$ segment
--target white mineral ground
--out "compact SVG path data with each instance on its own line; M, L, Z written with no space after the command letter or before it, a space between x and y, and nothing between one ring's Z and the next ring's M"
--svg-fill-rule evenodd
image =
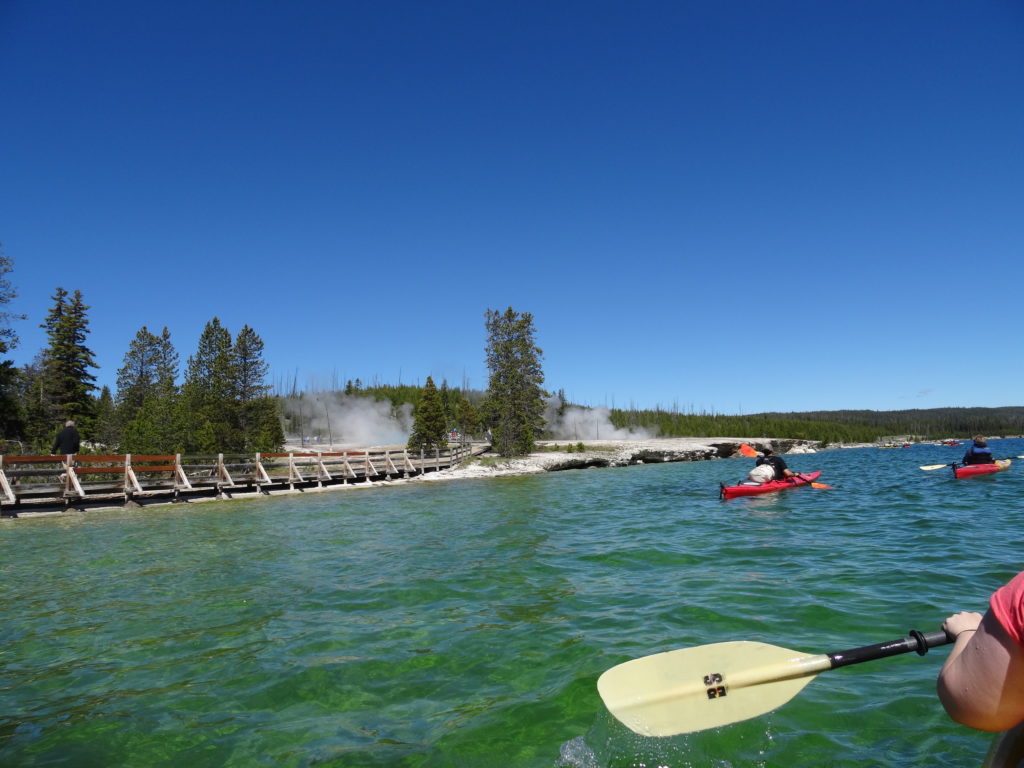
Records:
M492 451L488 451L453 468L428 472L406 480L393 480L389 482L425 482L472 478L534 474L568 469L623 466L651 463L712 460L721 458L740 457L739 446L745 442L756 450L769 447L779 454L812 453L820 449L816 442L787 439L718 437L710 438L678 437L605 440L585 440L583 452L575 450L576 442L563 440L538 440L536 452L521 457L503 458ZM333 450L327 445L309 446L287 445L286 451ZM403 445L374 446L371 450L388 449L401 452ZM859 447L863 444L833 445L829 448ZM341 450L345 448L338 446L333 449Z

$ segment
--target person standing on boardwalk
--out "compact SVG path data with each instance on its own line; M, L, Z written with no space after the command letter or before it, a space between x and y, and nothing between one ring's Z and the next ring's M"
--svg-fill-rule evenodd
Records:
M76 428L73 420L67 420L64 427L57 435L51 450L51 454L65 455L78 453L80 446L80 436Z

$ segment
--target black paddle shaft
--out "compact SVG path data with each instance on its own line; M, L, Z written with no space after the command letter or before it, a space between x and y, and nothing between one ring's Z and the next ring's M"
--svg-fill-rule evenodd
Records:
M923 633L916 630L911 630L908 637L895 640L827 654L829 658L833 669L840 667L915 651L920 655L925 655L930 648L950 643L954 639L943 630L935 632Z

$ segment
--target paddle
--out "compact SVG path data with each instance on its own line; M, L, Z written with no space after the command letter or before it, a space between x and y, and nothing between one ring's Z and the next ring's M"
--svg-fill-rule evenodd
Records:
M757 451L747 444L745 442L739 446L739 452L744 456L749 458L753 458L759 455Z
M963 462L954 462L952 463L930 465L919 466L920 470L930 471L946 467L952 467L960 465ZM1014 456L1001 459L993 459L993 463L995 462L1016 459L1024 459L1024 456Z
M828 489L832 489L832 486L823 483L815 482L810 482L811 488ZM794 473L794 475L806 481L808 478L800 473Z
M785 704L821 672L836 668L914 651L923 656L929 648L953 642L943 630L926 634L912 629L906 638L833 653L812 655L758 642L744 641L719 643L670 651L628 661L607 670L598 678L597 687L604 704L613 716L634 732L646 736L664 737L719 727L765 714Z

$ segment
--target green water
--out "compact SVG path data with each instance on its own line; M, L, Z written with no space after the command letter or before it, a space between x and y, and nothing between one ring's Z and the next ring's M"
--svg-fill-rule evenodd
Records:
M378 487L254 500L88 513L0 522L0 766L574 766L828 766L979 765L989 738L950 722L934 698L934 682L946 648L824 673L786 706L769 715L722 729L662 740L632 735L605 712L594 686L601 671L625 660L672 648L730 640L755 640L811 652L835 651L904 636L909 629L935 630L954 609L984 610L988 593L1022 568L1024 461L994 477L956 481L948 470L922 473L916 466L958 459L962 449L918 446L909 449L832 451L790 458L797 470L821 469L832 490L804 488L759 498L718 501L717 482L741 480L750 460L664 464L519 477ZM1024 454L1024 440L992 441L996 455Z

